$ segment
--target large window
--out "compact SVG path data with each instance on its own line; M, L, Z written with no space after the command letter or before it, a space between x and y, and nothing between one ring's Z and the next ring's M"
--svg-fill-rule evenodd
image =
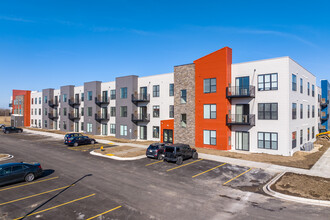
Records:
M307 94L310 95L310 83L308 81L307 86Z
M87 123L87 132L92 132L92 123Z
M265 132L258 132L258 148L265 149L270 149L277 150L278 148L278 135L277 133Z
M84 131L84 122L81 122L81 131Z
M311 140L310 139L310 128L307 128L307 141Z
M39 97L39 104L41 104L41 97Z
M292 103L292 119L296 119L297 109L297 104L296 103Z
M303 143L303 130L301 128L300 133L300 145L304 144Z
M158 85L154 85L153 88L153 97L159 97L160 95L160 86Z
M92 115L92 107L88 107L87 110L87 116L91 117Z
M169 108L169 118L174 118L174 105L170 105Z
M47 108L44 108L44 115L47 116Z
M208 79L204 79L204 93L215 93L216 91L216 78L212 78Z
M316 86L312 85L312 97L316 96L315 95L315 87Z
M127 106L121 106L120 109L120 117L127 117Z
M110 134L116 134L116 125L114 124L110 124Z
M296 91L297 89L297 79L296 75L292 74L292 91Z
M46 96L44 96L44 103L47 103L48 101L48 97Z
M315 130L313 125L312 130L312 139L316 138L315 137Z
M92 100L93 96L92 91L88 91L87 94L87 100L90 101Z
M169 96L174 96L174 84L169 84Z
M308 105L307 108L307 117L310 118L310 105Z
M81 111L81 116L84 116L84 108L82 106Z
M181 90L180 95L180 101L183 105L184 104L187 102L187 92L184 88L184 90Z
M44 123L44 127L47 128L47 120L45 120Z
M120 135L123 136L127 136L127 125L120 125Z
M159 138L159 126L153 126L153 138Z
M181 114L180 120L181 126L181 127L185 128L187 125L187 118L186 114Z
M67 94L63 94L63 102L67 102Z
M216 119L216 104L204 104L204 119Z
M160 106L158 105L154 105L153 108L153 117L158 118L159 118L160 114Z
M115 117L116 115L116 107L111 107L110 109L110 113L111 117Z
M316 106L312 105L312 118L316 117L315 116L315 107Z
M115 90L110 90L110 99L112 100L116 99L116 90L114 89Z
M63 108L63 115L66 116L67 114L67 108Z
M278 89L278 74L276 73L271 73L273 74L268 74L258 75L258 91L276 90Z
M303 80L304 79L300 78L300 93L303 93Z
M208 145L216 145L216 131L212 130L203 130L203 144Z
M293 149L297 146L296 141L296 131L294 132L292 132L292 149Z
M300 104L300 119L303 119L303 104Z
M83 103L84 99L84 93L81 93L81 100Z
M120 98L122 99L126 99L127 97L127 87L122 87L124 88L120 88Z
M277 120L278 118L278 103L259 103L258 106L258 119L261 120Z
M38 104L37 102L37 98L35 98L35 104ZM40 103L39 104L40 104Z

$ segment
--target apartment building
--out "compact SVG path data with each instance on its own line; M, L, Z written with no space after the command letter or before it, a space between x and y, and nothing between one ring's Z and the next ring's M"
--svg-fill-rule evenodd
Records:
M196 60L189 64L175 66L172 73L141 77L134 75L118 77L113 82L102 82L98 81L88 82L81 86L63 86L58 89L45 89L41 92L31 92L29 125L46 129L54 129L68 132L73 131L97 135L108 135L128 139L161 141L167 143L186 143L194 146L222 150L245 151L283 155L288 156L301 149L307 149L315 139L319 118L317 113L320 106L318 99L320 91L316 86L316 77L289 57L283 57L236 64L232 64L232 50L228 46Z
M320 132L330 131L329 130L329 122L330 124L329 117L330 110L329 107L330 89L330 84L328 80L321 80L321 98L320 103L321 109L320 124L320 128L319 126Z

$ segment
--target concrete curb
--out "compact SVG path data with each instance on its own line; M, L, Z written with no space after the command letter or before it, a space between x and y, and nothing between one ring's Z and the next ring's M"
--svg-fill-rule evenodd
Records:
M115 160L126 161L136 160L146 158L146 156L144 155L139 156L135 157L122 157L112 156L104 155L100 153L94 152L96 151L91 151L90 153L91 155L103 157L113 159Z
M263 187L263 191L267 194L271 196L285 200L302 203L304 204L321 206L330 207L330 201L322 200L318 200L305 198L288 195L283 194L278 192L273 191L271 188L271 186L281 178L286 172L279 173L276 177L271 180Z
M1 158L0 157L0 161L3 161L8 160L14 158L14 156L13 155L5 154L3 155L7 155L7 157Z

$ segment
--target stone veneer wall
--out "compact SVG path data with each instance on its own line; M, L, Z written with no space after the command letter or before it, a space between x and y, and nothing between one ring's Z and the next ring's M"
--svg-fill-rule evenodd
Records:
M188 144L195 147L195 64L188 64L186 65L174 66L174 139L175 143L183 143ZM187 103L183 104L181 102L181 90L187 89ZM187 124L186 128L181 127L181 114L187 114Z

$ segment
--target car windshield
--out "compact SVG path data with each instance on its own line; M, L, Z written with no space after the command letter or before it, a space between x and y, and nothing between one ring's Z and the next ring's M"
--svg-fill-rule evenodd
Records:
M176 148L172 147L166 146L165 151L168 152L173 153L175 149Z
M157 150L158 148L158 146L150 145L148 149L153 150Z

